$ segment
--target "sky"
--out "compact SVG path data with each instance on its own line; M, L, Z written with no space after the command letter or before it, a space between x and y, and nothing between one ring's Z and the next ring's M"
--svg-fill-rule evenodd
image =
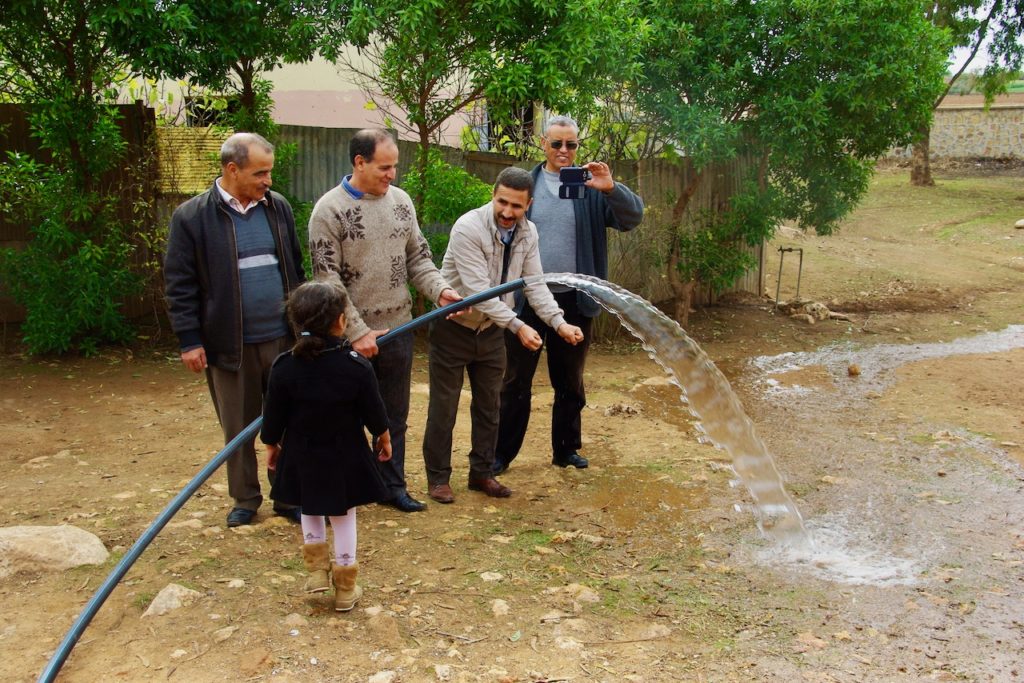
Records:
M952 55L952 62L948 69L955 74L970 55L970 50L966 48L961 48L954 51ZM987 48L984 44L968 68L969 71L982 70L988 63Z

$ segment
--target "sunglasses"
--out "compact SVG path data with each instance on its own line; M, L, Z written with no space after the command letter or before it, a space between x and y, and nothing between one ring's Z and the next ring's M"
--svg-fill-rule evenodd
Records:
M579 146L579 141L572 141L552 140L554 141L549 141L549 145L556 150L560 150L564 144L568 150L576 150Z

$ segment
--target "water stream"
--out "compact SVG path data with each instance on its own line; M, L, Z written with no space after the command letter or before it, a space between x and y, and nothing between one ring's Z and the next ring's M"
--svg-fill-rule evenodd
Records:
M529 283L538 281L565 285L583 291L616 317L640 342L649 355L669 376L671 382L680 389L682 401L697 420L702 442L710 443L729 454L733 471L753 498L756 521L761 532L770 539L790 545L805 545L809 540L799 511L783 485L782 479L769 452L759 437L726 378L694 340L690 338L680 326L642 298L611 283L584 275L553 273L526 279Z

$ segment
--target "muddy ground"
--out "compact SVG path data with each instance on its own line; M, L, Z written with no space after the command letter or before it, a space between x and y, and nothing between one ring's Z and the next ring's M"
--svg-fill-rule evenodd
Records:
M813 549L787 549L760 536L746 490L735 485L724 452L698 442L694 423L656 365L628 338L602 344L590 357L584 451L593 465L583 472L551 468L547 449L549 390L542 382L525 451L502 480L516 492L500 502L465 489L468 397L456 433L455 504L408 516L378 505L360 509L360 560L366 595L355 612L335 614L326 598L303 595L298 528L265 512L254 527L224 529L228 500L223 472L217 472L151 545L89 626L61 674L61 681L194 681L1024 681L1024 312L1024 231L1012 228L1024 211L1020 175L946 177L933 189L910 189L901 170L878 175L868 200L835 238L818 238L785 231L773 245L805 249L800 294L853 317L808 325L777 314L766 299L737 299L694 313L688 330L729 377L805 518ZM0 526L72 524L97 534L113 553L106 565L60 572L22 572L0 580L0 680L34 681L78 613L121 556L172 497L223 445L204 382L183 370L174 351L157 347L104 353L93 359L32 360L10 353L0 358L0 502ZM415 371L408 465L410 491L425 500L419 450L426 404L426 358L420 354ZM171 582L201 592L199 600L165 616L142 617L153 596ZM782 298L795 295L795 262L786 257ZM774 295L778 252L771 251L766 289Z

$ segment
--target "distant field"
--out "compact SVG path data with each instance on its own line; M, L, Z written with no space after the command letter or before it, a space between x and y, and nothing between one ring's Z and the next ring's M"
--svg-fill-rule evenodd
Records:
M864 200L832 237L778 235L769 246L766 279L774 286L777 276L778 246L804 248L802 294L822 300L836 299L847 301L879 296L894 289L1014 290L1020 288L1024 249L1024 231L1014 229L1014 223L1024 217L1024 197L1019 176L981 176L939 177L934 188L911 187L907 171L878 171ZM787 262L782 284L782 298L794 295L796 270Z

